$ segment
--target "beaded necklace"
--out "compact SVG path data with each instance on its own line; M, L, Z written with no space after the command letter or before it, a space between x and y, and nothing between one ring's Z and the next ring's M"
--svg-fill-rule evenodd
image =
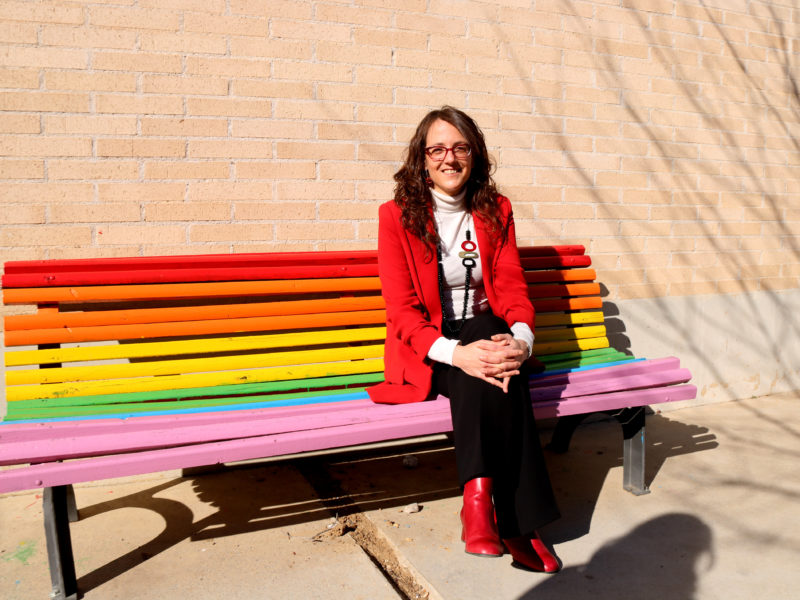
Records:
M479 257L477 243L471 240L471 233L468 223L466 231L466 239L461 245L462 251L458 253L466 272L465 277L464 299L461 319L453 322L452 325L446 323L446 327L450 333L456 336L459 334L463 325L466 320L472 271L477 265L476 261ZM443 302L444 298L444 271L442 255L441 242L437 247L438 273L438 282L441 302Z

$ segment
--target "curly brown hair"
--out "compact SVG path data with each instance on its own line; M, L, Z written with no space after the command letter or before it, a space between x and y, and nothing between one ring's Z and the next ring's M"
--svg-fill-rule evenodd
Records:
M428 130L435 121L442 120L454 126L464 137L472 150L472 169L466 185L465 201L467 210L477 214L490 225L490 233L502 232L503 228L497 209L498 192L492 176L493 164L487 150L483 134L474 120L461 110L446 105L428 113L419 124L405 154L404 163L395 175L394 201L401 210L401 222L404 228L419 238L432 250L439 241L438 233L430 226L432 199L431 191L425 180L425 147Z

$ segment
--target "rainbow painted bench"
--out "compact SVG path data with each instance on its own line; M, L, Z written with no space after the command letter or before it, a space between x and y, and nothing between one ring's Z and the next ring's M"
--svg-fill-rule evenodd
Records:
M2 279L4 304L36 307L36 312L5 317L6 413L0 432L0 492L44 488L46 530L55 598L71 598L77 593L69 535L69 521L74 515L73 483L437 434L451 430L448 400L441 397L427 402L396 406L374 405L364 389L382 379L385 316L374 251L351 251L8 262ZM536 314L535 354L538 368L530 383L536 418L560 417L551 447L565 452L574 429L587 414L606 411L622 422L624 438L623 484L632 493L644 493L644 406L693 398L697 391L676 358L640 360L609 346L597 277L582 246L524 247L520 251Z

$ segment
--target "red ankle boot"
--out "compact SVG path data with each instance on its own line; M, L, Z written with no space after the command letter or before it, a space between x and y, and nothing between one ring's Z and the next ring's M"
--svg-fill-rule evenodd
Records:
M492 497L492 480L488 478L476 478L467 482L464 487L463 506L461 513L462 529L462 541L465 541L465 549L467 553L484 556L502 556L503 548L496 525Z
M514 561L513 564L516 566L538 572L553 573L558 572L561 566L558 560L549 550L545 545L536 532L531 539L524 537L520 537L509 539L504 539L503 542L511 554Z

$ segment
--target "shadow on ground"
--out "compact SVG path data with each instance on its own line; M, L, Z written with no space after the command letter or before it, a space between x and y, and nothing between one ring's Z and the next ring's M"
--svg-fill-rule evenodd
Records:
M621 598L645 597L651 600L687 600L695 598L700 574L713 564L711 529L701 520L689 514L673 513L655 518L638 526L627 534L601 547L586 564L568 567L522 595L519 600L543 600L568 598L572 600L617 600Z
M78 497L80 520L124 507L146 508L159 514L166 522L163 531L150 541L80 577L78 587L85 591L95 588L186 539L197 541L300 524L381 508L402 507L413 502L422 504L459 495L453 448L445 441L359 452L341 453L262 464L225 467L188 476L199 501L217 510L195 521L192 511L182 502L157 496L187 479L177 478L129 495L82 508ZM585 535L588 531L596 503L606 478L613 474L621 483L622 437L619 425L613 420L604 419L586 423L577 430L568 454L545 453L563 518L546 529L548 541L559 543ZM646 480L650 485L667 458L717 447L715 436L704 427L688 425L655 414L647 416L647 463ZM417 457L417 465L410 469L405 458L408 454ZM561 582L576 577L587 578L584 572L557 578ZM630 535L637 544L644 534L638 530ZM548 423L543 423L543 439L548 436ZM607 553L628 551L610 548Z

